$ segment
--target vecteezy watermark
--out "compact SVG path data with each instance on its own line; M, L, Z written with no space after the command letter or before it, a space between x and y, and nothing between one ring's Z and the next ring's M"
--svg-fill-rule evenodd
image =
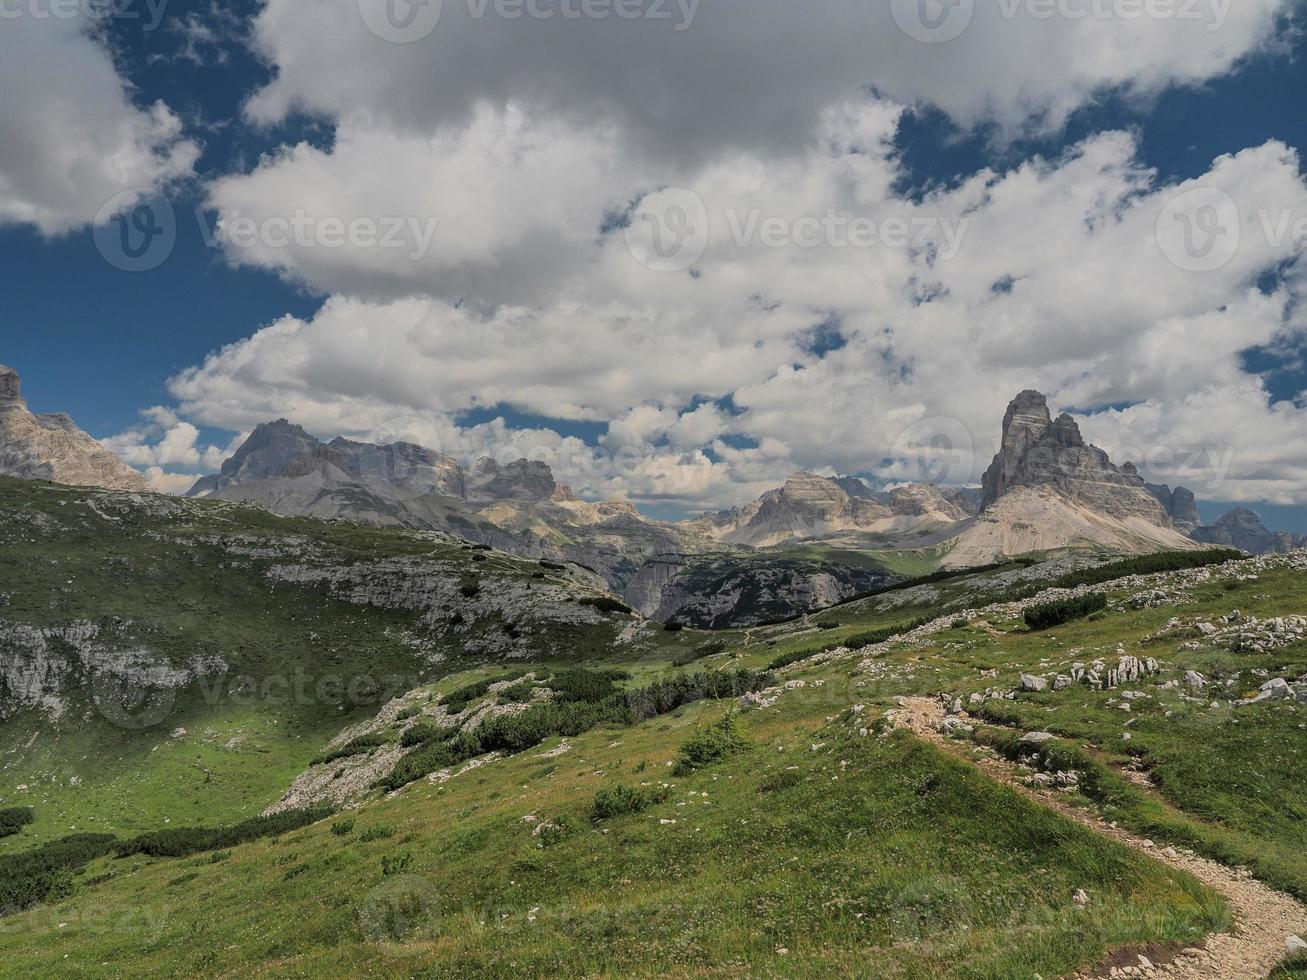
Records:
M1182 270L1199 273L1216 271L1229 263L1238 252L1242 235L1240 211L1235 201L1225 192L1215 188L1194 188L1179 195L1169 202L1158 217L1156 237L1160 249L1167 260Z
M892 15L901 30L910 38L925 43L945 43L961 36L971 24L975 10L974 0L891 0Z
M691 268L704 256L709 240L709 223L706 205L698 194L686 188L672 187L644 196L630 216L625 232L627 248L639 263L656 272L682 272Z
M438 229L439 219L434 217L398 216L354 216L347 219L336 216L317 216L297 208L291 216L276 215L260 219L237 213L224 213L212 224L205 220L203 213L197 211L197 220L206 244L240 250L320 249L387 250L403 251L406 259L417 262L428 254Z
M1201 22L1209 33L1224 28L1235 0L996 0L997 13L1002 20L1013 21L1021 17L1036 21L1100 22L1115 21L1130 22L1142 20ZM944 43L960 37L971 26L976 10L975 0L891 0L891 9L897 25L907 36L925 43Z
M1198 187L1183 192L1167 202L1158 218L1156 236L1160 251L1175 266L1188 272L1207 273L1219 270L1233 261L1243 246L1263 246L1272 253L1286 256L1290 250L1300 250L1307 246L1307 213L1301 210L1261 208L1244 210L1228 193L1216 188Z
M891 447L892 477L916 483L934 483L965 482L972 478L975 462L975 448L974 439L968 427L958 419L947 417L930 417L914 423L900 434Z
M702 197L687 188L667 188L643 197L626 219L625 236L628 249L639 263L656 272L685 272L701 260L709 247L713 217L736 249L917 249L931 251L936 259L952 260L961 252L970 219L912 213L875 217L829 209L821 215L769 215L761 209L726 208L712 216Z
M171 714L176 698L176 690L169 686L140 684L121 677L103 673L95 675L91 683L91 700L101 715L114 726L127 730L142 730L158 726Z
M148 188L136 188L120 192L104 204L93 221L93 237L97 250L114 267L126 272L145 272L157 268L171 255L177 241L177 225L175 211L169 201Z
M796 218L764 215L760 208L744 212L728 208L725 217L735 245L740 248L759 246L770 249L796 248L801 249L869 249L876 248L899 249L926 248L937 244L937 258L951 260L959 255L969 224L969 219L926 215L892 215L879 220L869 216L847 214L831 209L820 216L803 216Z
M398 44L405 44L419 41L431 34L439 24L443 10L443 0L358 0L360 15L364 23L373 34L385 41Z
M430 938L440 917L440 893L435 884L423 877L412 875L387 876L379 885L367 892L355 910L360 932L364 939L371 943L391 947L414 938Z
M678 33L689 30L697 16L702 0L465 0L468 18L473 21L494 19L506 21L534 20L593 21L612 20L666 22ZM379 38L392 43L407 44L422 40L436 30L443 13L443 0L358 0L361 18L370 31Z
M410 262L425 259L435 241L440 219L410 215L372 216L313 215L300 208L290 214L256 218L238 213L223 213L215 217L197 208L193 215L204 244L233 251L263 251L323 249L380 250L397 251ZM145 272L158 268L172 255L178 240L178 219L171 202L148 188L123 191L106 202L94 219L93 238L99 253L115 268L129 272Z
M148 32L157 29L162 21L169 0L0 0L0 20L79 20L85 22L101 22L110 20L143 21L143 30Z

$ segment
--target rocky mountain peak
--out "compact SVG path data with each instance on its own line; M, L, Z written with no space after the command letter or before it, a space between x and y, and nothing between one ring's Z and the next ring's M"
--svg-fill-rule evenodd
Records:
M0 475L80 486L93 486L116 490L147 491L151 488L144 478L76 425L72 418L64 413L36 415L29 411L21 393L21 377L14 369L0 364Z
M988 506L998 500L1016 481L1021 462L1029 450L1042 439L1053 423L1045 395L1037 391L1027 390L1020 393L1010 402L1003 421L1001 447L989 469L982 479L984 505Z
M491 458L483 458L474 465L468 475L467 492L469 500L535 501L539 502L551 500L557 488L551 468L544 461L521 459L503 466Z
M1167 529L1173 525L1168 509L1146 487L1133 465L1118 469L1103 450L1086 443L1075 420L1065 413L1053 420L1044 395L1030 389L1018 395L1010 404L1004 419L1001 446L983 479L983 502L986 509L1016 487L1051 487L1070 499L1116 518L1139 518Z
M1188 534L1201 525L1201 520L1195 496L1191 491L1184 487L1177 487L1173 490L1167 485L1156 485L1146 484L1146 489L1156 497L1170 516L1175 527L1183 533ZM1137 472L1132 464L1126 464L1122 470L1133 474Z
M0 407L7 405L14 405L25 406L21 393L21 379L17 371L0 363Z

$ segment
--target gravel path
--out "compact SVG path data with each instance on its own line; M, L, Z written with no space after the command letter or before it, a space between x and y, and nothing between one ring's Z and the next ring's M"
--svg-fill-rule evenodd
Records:
M1293 935L1307 935L1307 908L1288 895L1272 889L1253 878L1245 871L1228 867L1185 850L1161 848L1070 804L1055 792L1031 790L1020 782L1014 765L988 753L979 759L966 758L991 777L1012 787L1072 820L1172 867L1188 873L1223 895L1233 913L1235 932L1211 935L1202 949L1187 949L1166 965L1115 967L1106 972L1073 975L1075 980L1093 977L1163 977L1175 980L1263 980L1286 955L1286 940ZM938 728L947 714L939 700L911 697L889 715L895 726L909 728L916 736L960 757L959 745L945 737Z

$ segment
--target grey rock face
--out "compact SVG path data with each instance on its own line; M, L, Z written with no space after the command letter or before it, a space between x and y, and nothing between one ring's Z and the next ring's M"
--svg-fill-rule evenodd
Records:
M1285 532L1276 533L1269 531L1256 513L1246 508L1236 508L1211 526L1198 527L1191 531L1191 537L1200 542L1236 548L1254 555L1281 554L1299 550L1307 545L1307 536L1296 535Z
M65 414L35 415L29 411L21 392L21 379L13 369L0 365L0 475L80 486L93 486L116 490L149 491L150 487L144 478L81 429Z
M1201 521L1194 494L1185 487L1177 487L1173 492L1169 486L1147 484L1146 489L1156 497L1170 516L1176 529L1187 534L1200 526Z
M112 722L140 728L161 721L171 703L170 693L202 676L226 673L227 664L217 657L198 657L182 665L172 664L139 647L121 645L97 623L79 622L44 629L0 621L0 720L23 708L40 708L57 718L66 709L69 698L79 693ZM163 697L153 699L137 697L143 692L155 692ZM164 710L157 719L148 716L162 705Z
M1044 395L1034 391L1024 391L1013 400L1005 414L1001 447L983 479L984 503L987 508L1016 487L1048 487L1081 504L1118 519L1140 518L1160 527L1171 528L1171 516L1155 496L1149 492L1133 466L1115 467L1104 451L1085 442L1074 419L1065 414L1053 420Z

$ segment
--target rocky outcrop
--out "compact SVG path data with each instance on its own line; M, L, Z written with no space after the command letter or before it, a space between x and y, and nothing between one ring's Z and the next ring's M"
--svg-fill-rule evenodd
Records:
M1254 555L1283 554L1307 547L1307 536L1283 532L1272 532L1267 529L1259 516L1248 508L1237 508L1218 520L1214 525L1197 527L1190 532L1194 540L1209 544L1236 548Z
M1141 516L1115 517L1072 499L1050 486L1019 487L1008 492L971 522L946 545L949 550L942 563L946 568L962 568L985 564L1004 558L1033 553L1088 549L1124 554L1141 554L1164 550L1181 550L1198 547L1193 541L1170 528L1160 526Z
M1171 516L1129 463L1120 468L1112 464L1106 452L1085 442L1073 417L1064 414L1053 420L1044 396L1036 391L1024 391L1011 402L1004 419L1001 447L983 479L984 504L988 509L1015 488L1052 488L1077 504L1117 519L1138 518L1165 529L1172 526Z
M901 537L926 530L942 528L966 518L975 509L961 491L924 484L907 485L888 492L875 492L859 479L849 477L830 479L807 472L792 475L782 487L769 492L747 507L708 515L691 523L690 527L714 540L757 548L768 548L794 540L826 538L844 533Z
M1146 488L1157 498L1169 515L1175 528L1183 533L1188 534L1201 525L1201 519L1194 494L1185 487L1177 487L1173 492L1169 486L1146 484Z
M0 364L0 475L80 486L92 486L118 490L150 491L149 485L143 477L86 433L67 414L36 415L30 412L21 392L21 379L13 369Z
M67 709L69 699L76 696L93 705L107 720L124 727L143 728L164 720L175 691L202 676L226 673L228 665L218 657L197 657L177 666L141 647L117 642L111 631L96 623L82 621L46 628L0 621L0 720L26 708L38 708L57 718Z

